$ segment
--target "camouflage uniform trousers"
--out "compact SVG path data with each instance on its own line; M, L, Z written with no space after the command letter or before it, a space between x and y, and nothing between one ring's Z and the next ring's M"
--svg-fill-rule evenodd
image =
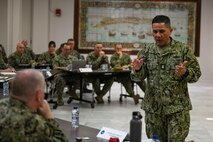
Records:
M95 92L97 95L97 96L102 97L109 91L114 81L113 77L109 77L111 78L100 78L94 79L91 81L90 79L89 82L92 82L93 88ZM101 84L105 84L104 85L101 90Z
M145 93L146 87L146 81L144 80L142 81L138 81L140 82L134 81L133 82L135 83L139 86L141 90Z
M148 138L152 138L152 136L154 133L159 135L160 141L165 142L185 142L185 138L186 138L189 132L190 122L190 115L188 110L186 110L172 114L169 114L167 115L150 113L146 111L145 114L146 132Z
M128 76L124 77L125 76L121 77L117 77L116 76L115 81L119 82L123 85L126 90L127 93L132 97L135 95L133 86L133 82L131 80Z
M79 81L80 82L77 77L71 76L69 74L65 73L62 73L58 74L54 77L55 87L54 95L58 97L59 100L64 100L62 99L63 93L63 91L66 85L68 85L69 91L69 92L74 91L75 91L78 86L78 89L80 85Z

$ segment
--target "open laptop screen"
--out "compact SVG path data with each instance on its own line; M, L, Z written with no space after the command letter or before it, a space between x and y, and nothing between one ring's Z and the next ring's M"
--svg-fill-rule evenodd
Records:
M80 67L81 68L85 68L86 65L86 61L84 60L73 60L72 63L72 71L78 71Z

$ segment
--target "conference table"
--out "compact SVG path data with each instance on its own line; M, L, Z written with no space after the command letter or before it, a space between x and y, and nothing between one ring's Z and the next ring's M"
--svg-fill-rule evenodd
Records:
M101 78L104 79L116 77L121 78L125 76L130 76L131 71L129 70L121 70L117 71L113 70L95 70L87 72L74 71L64 70L62 71L66 73L70 76L74 76L79 78L80 88L80 92L79 96L81 96L77 99L74 99L82 102L90 103L92 109L93 107L94 109L94 90L93 90L91 95L92 95L92 100L84 99L83 94L83 85L86 79L88 82L92 82L90 81L97 78ZM69 103L75 98L70 97L70 100L69 98L68 103Z
M56 118L55 118L56 120L59 124L61 129L67 137L69 141L70 142L77 142L76 139L77 138L83 138L87 137L90 138L81 142L107 142L109 141L104 141L102 138L101 140L96 137L100 130L95 128L87 127L89 126L80 125L79 128L74 129L72 128L71 127L71 122L64 120ZM129 138L129 136L128 134L124 140L124 142L128 142Z

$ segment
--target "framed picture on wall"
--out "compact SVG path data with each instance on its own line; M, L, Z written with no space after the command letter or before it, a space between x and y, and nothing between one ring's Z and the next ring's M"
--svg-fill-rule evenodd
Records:
M196 56L199 56L200 32L200 22L201 0L145 0L141 1L137 0L75 0L75 20L74 27L75 31L74 36L76 43L76 49L82 53L87 53L93 50L96 43L103 43L104 49L107 53L112 53L114 49L115 44L120 43L123 45L125 51L130 52L130 54L135 54L144 47L144 44L154 42L152 35L152 27L151 23L153 18L157 15L166 15L170 17L173 30L172 37L176 40L178 40L188 44L190 48L193 48Z

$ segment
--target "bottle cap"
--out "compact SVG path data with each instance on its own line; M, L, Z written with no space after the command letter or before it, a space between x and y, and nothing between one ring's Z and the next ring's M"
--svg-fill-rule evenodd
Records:
M73 106L73 109L78 109L78 106Z
M153 140L159 140L159 139L158 135L154 133L152 137Z
M109 142L119 142L119 138L115 137L111 137L109 140Z
M137 116L140 120L142 117L142 116L140 112L138 111L133 111L132 114L133 116Z

